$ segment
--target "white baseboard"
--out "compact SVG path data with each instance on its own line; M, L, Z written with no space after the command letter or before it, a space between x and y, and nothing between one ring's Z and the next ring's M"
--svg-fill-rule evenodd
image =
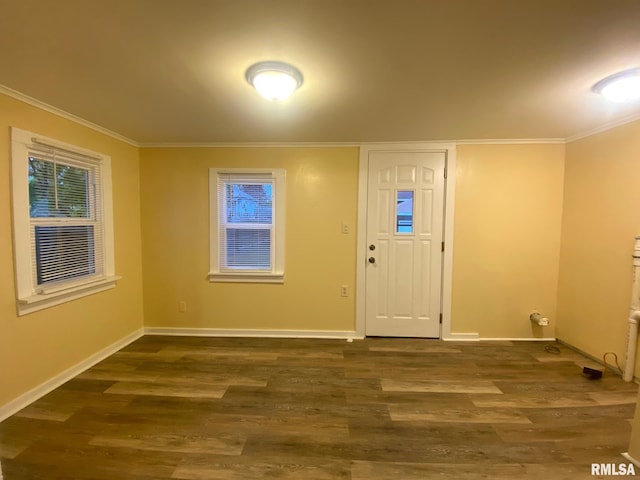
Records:
M478 339L481 341L514 341L518 342L519 341L528 341L551 342L555 342L557 338L551 337L544 338L532 337L528 337L506 338L496 338L482 337Z
M551 342L556 341L556 338L552 337L545 338L529 337L519 337L515 338L507 337L480 337L478 333L452 333L448 336L443 338L444 341L538 341L542 342L544 341Z
M479 333L450 333L449 335L443 336L442 340L447 341L479 341Z
M40 398L66 382L139 338L144 334L144 330L141 328L124 337L50 379L30 390L4 405L0 406L0 421L2 421Z
M133 332L50 379L4 405L0 406L0 422L22 409L66 382L144 335L189 336L222 337L251 337L274 338L307 338L352 340L365 338L353 331L296 330L223 329L205 328L181 328L147 327ZM449 341L555 341L555 338L480 338L477 333L453 333L442 340Z
M600 365L604 366L604 362L602 358L597 357L567 342L559 338L556 340L562 345L574 351L587 358L593 362ZM610 370L621 376L623 375L623 372L616 366L607 363L606 367ZM633 375L633 382L640 384L640 377Z
M628 460L634 464L635 466L640 467L640 461L638 460L637 460L630 455L629 452L623 452L621 455Z
M274 338L310 338L333 339L361 339L364 338L355 331L335 331L313 330L269 330L247 329L228 329L206 328L184 328L162 327L147 327L143 330L145 335L187 336L224 337L251 337Z

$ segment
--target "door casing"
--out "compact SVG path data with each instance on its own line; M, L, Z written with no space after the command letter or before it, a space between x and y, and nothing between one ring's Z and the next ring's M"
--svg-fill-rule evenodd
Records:
M379 151L419 152L446 151L446 167L447 175L445 181L444 233L443 237L445 246L442 269L442 313L441 338L445 340L452 339L451 330L451 306L452 288L454 216L456 157L456 145L452 143L430 143L404 143L364 144L360 145L359 166L357 256L356 315L356 333L358 337L365 337L366 279L367 243L366 230L368 198L369 153Z

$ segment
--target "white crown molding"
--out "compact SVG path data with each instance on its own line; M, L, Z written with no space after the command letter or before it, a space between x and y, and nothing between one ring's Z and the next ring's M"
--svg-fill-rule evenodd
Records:
M637 114L630 115L614 121L608 122L600 126L587 131L581 133L575 134L566 138L566 143L569 143L585 138L607 131L626 124L631 123L635 121L640 120L640 113L635 113Z
M459 145L464 145L468 144L475 145L480 145L484 144L493 145L509 145L532 144L563 144L567 141L563 138L525 138L523 139L465 139L450 141Z
M216 142L210 143L143 143L139 144L139 148L297 148L319 148L348 147L377 146L414 145L422 147L434 145L451 144L490 144L494 145L509 144L564 144L566 139L560 138L533 138L529 139L473 139L451 140L442 141L438 140L404 142L400 141L376 142L284 142L257 142L235 143Z
M307 148L322 148L345 147L360 147L361 143L343 142L292 142L288 143L268 142L227 143L223 142L212 143L143 143L139 144L139 148L298 148L302 147Z
M640 119L640 112L602 125L593 129L572 135L566 138L534 138L512 139L470 139L448 140L422 141L357 142L223 142L177 143L151 142L147 143L137 142L118 133L91 122L73 114L0 84L0 93L84 126L138 148L263 148L267 147L276 148L313 148L358 147L364 144L370 145L421 144L450 144L463 145L467 144L476 145L487 144L494 145L527 144L565 144L597 134Z
M126 137L115 132L100 126L82 118L34 98L0 84L0 93L28 104L45 111L74 122L125 143L139 148L140 144Z
M73 366L23 394L4 405L0 405L0 421L4 420L63 384L136 340L143 336L144 330L141 328L137 330L104 348Z

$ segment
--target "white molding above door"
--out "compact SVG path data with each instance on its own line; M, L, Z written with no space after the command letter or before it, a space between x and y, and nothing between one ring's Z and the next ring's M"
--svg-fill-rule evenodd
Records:
M357 251L357 266L356 273L357 277L356 294L356 332L358 336L365 337L366 282L365 282L367 251L366 237L367 227L367 213L369 156L370 152L381 151L416 152L446 151L447 157L446 164L447 176L445 183L444 236L445 248L443 259L442 284L442 310L443 319L439 338L446 339L451 339L451 313L454 227L456 164L456 143L420 143L361 144L360 148L359 163L358 200Z

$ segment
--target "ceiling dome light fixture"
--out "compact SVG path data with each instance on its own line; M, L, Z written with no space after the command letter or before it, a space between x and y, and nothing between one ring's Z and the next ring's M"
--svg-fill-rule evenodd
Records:
M273 61L262 62L257 63L248 68L245 75L247 80L264 98L274 101L280 101L287 98L298 88L303 84L303 77L300 71L294 67L285 63Z
M634 100L640 98L640 68L633 68L609 76L601 80L593 86L593 90L602 95L608 100L619 103Z

